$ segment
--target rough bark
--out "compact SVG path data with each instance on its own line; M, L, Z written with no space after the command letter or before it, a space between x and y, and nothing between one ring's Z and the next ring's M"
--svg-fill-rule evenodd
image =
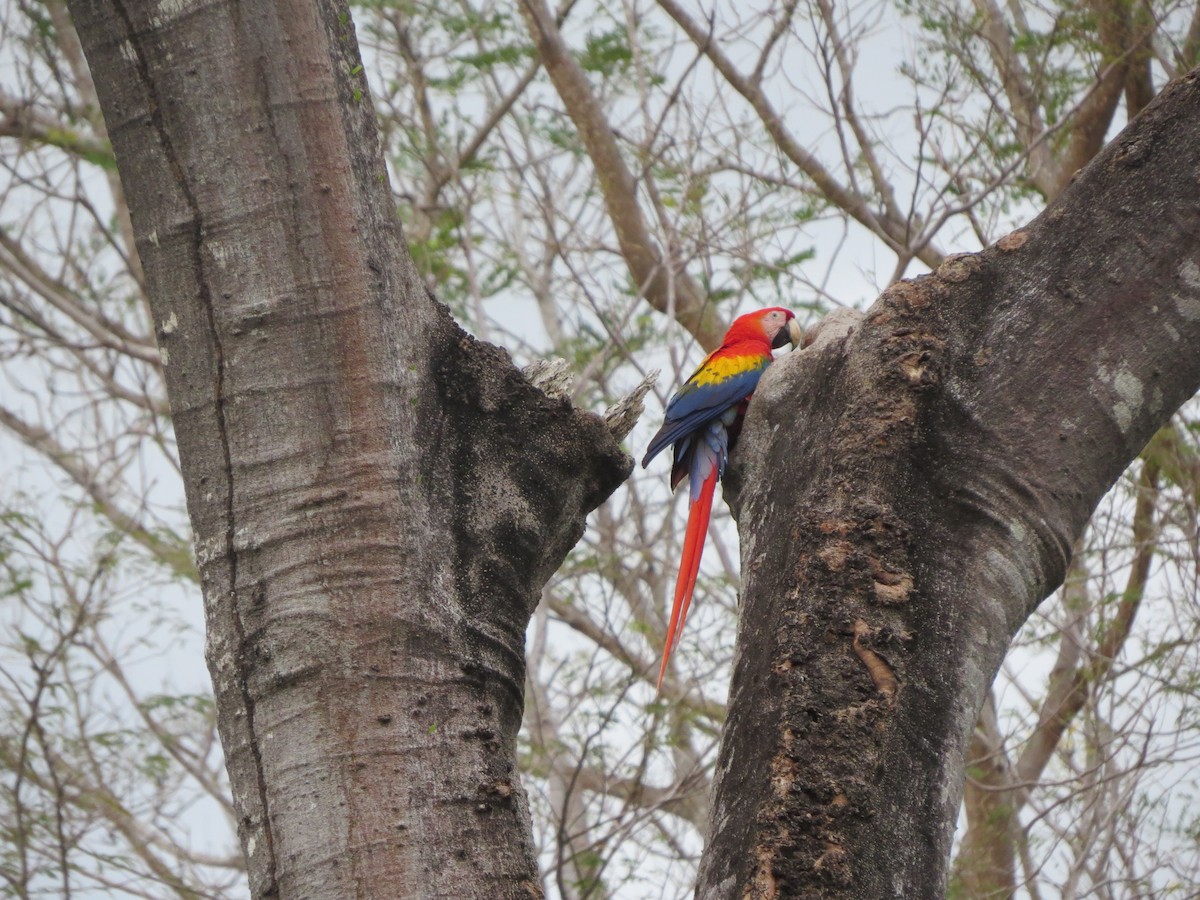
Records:
M1172 412L1200 386L1200 222L1200 73L1171 84L1036 220L979 254L949 258L933 275L891 286L848 338L825 332L812 348L772 366L756 394L730 480L743 538L743 597L734 673L710 831L697 894L701 897L938 897L944 893L947 856L962 791L964 759L981 702L1012 636L1033 609L1063 578L1072 545L1101 496Z
M602 421L532 387L499 350L476 342L456 327L419 281L399 233L348 9L343 3L80 0L70 5L95 81L128 198L154 312L175 422L208 619L208 656L252 891L255 897L522 897L540 894L525 798L515 773L514 744L523 710L523 633L542 585L583 531L583 517L623 480L631 466Z

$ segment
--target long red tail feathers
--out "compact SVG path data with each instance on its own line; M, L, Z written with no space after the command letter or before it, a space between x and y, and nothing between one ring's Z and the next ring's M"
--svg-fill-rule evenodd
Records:
M673 605L661 664L655 691L661 690L661 684L671 655L677 646L686 620L697 578L709 522L717 478L716 467L702 484L699 495L690 507L679 571L677 578Z

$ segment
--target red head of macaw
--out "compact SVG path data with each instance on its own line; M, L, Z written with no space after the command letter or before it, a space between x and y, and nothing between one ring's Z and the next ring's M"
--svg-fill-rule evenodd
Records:
M664 653L658 679L659 687L684 625L698 573L716 482L723 476L730 451L741 428L742 419L758 380L773 359L772 352L790 341L796 347L804 335L791 310L775 306L739 316L727 332L721 346L709 354L673 396L666 407L664 424L651 441L642 462L643 467L669 444L673 444L672 490L688 475L690 482L689 516Z

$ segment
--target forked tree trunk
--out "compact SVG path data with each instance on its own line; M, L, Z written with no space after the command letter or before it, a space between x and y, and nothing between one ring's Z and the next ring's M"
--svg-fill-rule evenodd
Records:
M744 585L737 653L699 897L932 898L944 895L947 857L962 792L964 760L980 705L1013 635L1041 600L1062 581L1072 546L1098 501L1153 434L1200 384L1200 78L1200 69L1172 84L1035 221L979 254L949 258L934 274L891 286L848 337L824 332L809 351L784 358L765 374L746 424L735 468Z
M542 584L581 533L583 516L619 484L630 466L601 422L528 386L501 352L468 339L423 290L399 234L348 10L341 2L73 0L71 8L94 74L134 219L163 352L207 608L209 659L254 896L510 898L540 894L527 811L514 765L523 684L522 634ZM741 634L711 837L699 884L702 897L935 897L941 892L968 736L984 692L1015 629L1062 576L1068 549L1096 501L1151 434L1200 383L1199 90L1195 76L1175 85L1037 222L978 256L950 260L932 277L892 287L849 338L827 335L766 375L737 455L745 585Z
M631 466L600 419L548 398L521 377L503 352L465 336L422 287L400 236L349 13L343 3L79 1L71 6L96 82L131 208L159 334L206 602L209 662L252 890L256 897L517 897L541 895L527 806L515 769L515 740L523 710L524 630L546 580L583 532L583 517L624 480Z

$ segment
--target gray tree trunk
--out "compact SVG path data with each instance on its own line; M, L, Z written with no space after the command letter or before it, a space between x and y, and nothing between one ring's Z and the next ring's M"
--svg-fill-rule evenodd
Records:
M209 662L252 890L255 897L525 897L541 895L526 801L515 771L515 740L523 709L523 633L543 585L582 533L584 517L627 477L631 464L599 418L548 398L521 377L503 352L464 335L423 288L401 239L348 9L342 2L171 2L80 0L70 5L94 76L130 205L159 334L206 602Z
M1072 546L1100 498L1158 428L1200 385L1200 69L1168 87L1035 221L979 254L950 258L934 274L891 286L849 336L825 332L808 352L786 357L769 370L756 393L731 475L742 537L743 594L740 628L710 831L698 892L699 897L928 898L944 896L947 858L961 796L965 755L983 697L1017 628L1064 576Z

